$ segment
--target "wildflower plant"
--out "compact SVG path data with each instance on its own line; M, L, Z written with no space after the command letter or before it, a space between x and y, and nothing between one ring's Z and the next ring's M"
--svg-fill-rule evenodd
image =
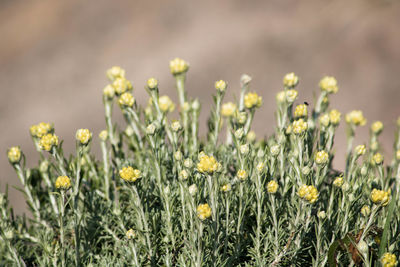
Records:
M110 83L103 88L106 128L96 135L86 128L76 131L76 154L64 155L61 139L51 123L40 123L30 128L30 134L40 158L37 166L27 168L23 151L19 146L11 147L6 154L22 185L20 189L26 200L31 216L15 216L8 202L8 191L0 195L0 266L257 266L317 266L336 265L394 266L398 263L400 248L399 184L400 180L400 119L397 126L392 159L384 159L378 137L384 128L381 122L375 122L370 126L370 142L353 147L356 130L367 122L361 111L355 110L345 115L347 126L347 155L335 157L334 139L336 130L341 120L341 112L330 107L328 99L338 92L338 83L334 77L325 77L319 82L320 94L313 105L301 101L300 79L293 72L285 75L281 91L277 93L276 128L271 136L259 139L252 129L253 118L264 101L251 86L251 76L241 76L237 102L224 102L225 94L235 94L236 89L223 80L215 81L214 105L209 116L207 135L203 138L199 136L200 101L191 97L185 85L190 64L178 57L170 62L170 71L175 80L179 102L174 104L169 96L163 94L163 86L154 78L148 79L144 87L150 97L145 108L135 101L135 91L126 71L116 66L105 72ZM121 126L111 120L116 104L127 123ZM345 162L344 170L333 169L333 160ZM91 152L91 146L101 147L100 158ZM176 108L180 118L172 120L169 113Z

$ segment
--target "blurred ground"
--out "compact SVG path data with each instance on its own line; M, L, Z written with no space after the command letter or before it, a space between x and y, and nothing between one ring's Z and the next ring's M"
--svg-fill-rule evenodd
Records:
M105 127L101 97L102 89L106 84L105 69L117 64L126 69L128 78L133 81L137 100L143 104L148 99L143 89L146 79L152 76L159 78L162 93L168 94L177 99L167 62L178 55L191 63L187 85L189 94L200 99L203 104L202 123L204 128L212 98L214 80L224 79L229 82L228 99L233 99L233 94L238 95L240 74L247 73L253 77L252 88L264 97L264 105L256 115L254 128L259 136L271 134L274 122L275 95L281 88L282 77L285 73L293 71L301 77L298 102L312 102L320 78L326 74L335 76L339 82L339 93L331 98L331 104L344 113L354 109L362 109L369 123L380 118L386 126L382 136L388 162L391 150L395 120L400 114L400 15L400 1L365 0L317 1L281 1L242 0L198 1L106 1L0 0L0 85L2 96L0 100L0 125L2 132L0 143L0 191L4 191L5 184L19 185L17 177L8 163L5 150L12 145L20 145L27 156L29 167L38 162L28 131L30 125L43 121L55 123L57 135L65 140L64 146L71 153L77 128L88 128L97 133ZM337 155L335 166L343 166L344 144L344 130L341 126L336 143ZM12 189L10 199L20 213L25 207L21 193ZM356 144L365 142L368 132L368 126L357 131Z

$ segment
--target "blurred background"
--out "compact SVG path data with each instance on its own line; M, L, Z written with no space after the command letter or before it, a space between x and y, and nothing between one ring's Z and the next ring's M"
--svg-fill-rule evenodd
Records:
M169 72L169 60L179 56L191 64L186 87L191 97L198 97L203 104L203 110L201 114L203 133L212 99L214 81L221 79L229 82L226 100L232 100L239 95L239 80L242 73L253 76L252 89L263 96L264 105L256 114L254 128L258 137L271 135L274 123L275 95L282 87L282 78L286 72L295 72L300 78L298 103L314 101L313 93L318 91L318 81L324 75L334 75L339 83L339 93L331 97L331 106L344 113L354 109L362 109L369 123L357 130L355 145L366 142L370 123L379 119L385 126L381 139L384 143L386 162L391 161L395 122L400 113L400 1L354 0L322 1L272 0L166 1L162 0L142 1L108 1L0 0L0 85L2 96L0 100L0 124L2 135L0 142L0 191L4 192L6 183L19 186L19 180L7 160L6 151L10 146L19 145L26 155L28 168L36 165L38 159L29 135L29 127L42 121L54 123L57 135L64 140L64 148L69 153L74 153L74 138L77 128L90 128L94 133L93 150L98 153L98 132L105 127L102 102L102 89L107 83L104 72L111 66L118 65L126 69L128 78L134 83L134 95L139 103L145 104L148 98L143 88L147 79L154 76L159 79L161 94L169 94L173 100L177 100L173 79ZM344 165L345 133L343 122L335 141L337 155L333 164L339 168ZM27 207L21 193L11 188L10 199L19 214Z

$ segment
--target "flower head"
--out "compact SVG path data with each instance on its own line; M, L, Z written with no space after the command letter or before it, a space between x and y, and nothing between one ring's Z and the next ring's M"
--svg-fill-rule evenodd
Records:
M105 86L103 90L103 96L104 96L109 99L112 99L115 95L115 90L113 86L109 84L110 85Z
M282 103L286 101L286 93L285 91L281 91L276 94L276 99L277 103Z
M42 137L39 142L39 146L41 150L50 151L52 148L53 147L58 145L58 138L56 135L52 134L47 134L43 136Z
M319 118L319 123L324 127L328 127L330 123L330 118L329 114L322 114Z
M260 96L258 96L258 94L254 92L250 92L246 94L244 98L244 104L246 108L250 109L256 107L260 107L262 104L262 97Z
M310 185L302 185L299 189L298 193L299 197L303 199L308 201L310 203L315 203L318 198L319 193L318 192L318 191L314 186Z
M360 145L356 146L354 150L357 155L357 156L361 156L365 154L366 150L366 149L365 145Z
M298 95L298 94L297 90L291 89L292 90L287 90L286 93L286 99L288 103L293 103L296 99Z
M107 70L106 74L109 80L113 81L117 78L124 78L125 76L125 70L118 66L114 66Z
M12 147L8 150L7 155L10 162L11 163L16 163L20 162L21 156L21 151L19 147L15 146L13 147Z
M193 184L189 186L188 190L190 195L193 196L197 193L198 189L196 184Z
M197 168L199 172L204 173L211 173L215 172L218 168L218 163L214 157L203 154L204 155L200 154L202 155L199 155L199 163L197 164Z
M224 103L221 108L221 112L222 116L229 117L233 116L236 110L236 104L235 104L231 102L226 102L228 103Z
M337 81L334 77L328 76L326 76L320 80L319 85L320 89L328 93L337 93L338 90Z
M179 179L184 180L186 180L189 176L188 172L186 170L182 170L179 174Z
M158 87L158 83L157 79L153 78L151 78L147 80L147 87L150 89L154 89Z
M317 214L317 217L320 219L325 219L326 217L326 212L322 210L323 211L319 211Z
M108 137L108 132L107 130L103 130L99 133L99 137L101 141L106 141Z
M366 124L366 120L364 116L363 115L362 111L358 110L354 110L346 114L346 122L353 125L358 126L363 126Z
M127 92L121 95L118 101L121 107L133 107L134 103L135 103L135 99L131 93Z
M76 133L76 140L78 140L81 144L85 145L88 144L92 137L92 133L87 129L78 129Z
M58 189L66 190L70 188L71 186L71 182L69 177L67 176L60 176L56 179L55 186Z
M225 185L221 186L221 191L223 192L227 192L231 191L232 187L230 183L226 183L228 184L223 184Z
M334 181L333 180L333 185L337 187L342 187L342 186L344 182L344 178L342 177L336 177Z
M396 267L398 262L395 254L390 253L386 252L387 253L384 253L381 259L381 264L382 262L383 267Z
M247 177L248 176L246 171L242 169L238 170L238 171L236 175L238 178L238 179L243 180L245 180Z
M382 154L378 153L377 153L375 154L374 155L372 159L374 164L375 163L377 165L379 165L383 163L384 158Z
M268 181L267 188L268 193L275 194L277 191L279 186L277 182L275 180L271 180L269 183Z
M113 81L112 85L114 89L116 94L120 95L128 91L133 89L133 87L130 81L123 77L118 77Z
M307 121L306 123L303 119L299 119L295 121L293 121L292 125L292 129L293 133L299 135L303 133L307 130L308 126Z
M141 178L141 174L140 170L136 169L134 169L130 166L126 167L123 167L119 172L120 177L124 180L128 182L134 182L138 179Z
M297 118L303 117L307 117L307 105L305 104L299 104L301 105L297 105L295 109L294 116Z
M129 229L126 233L126 237L129 239L134 239L136 236L136 234L133 229Z
M294 87L298 84L299 80L298 76L297 76L292 72L293 73L289 73L284 76L283 81L284 86L290 88Z
M361 213L364 217L368 217L369 216L371 211L369 206L368 205L364 205L361 209Z
M327 163L329 159L329 157L328 153L323 150L322 151L318 151L315 156L315 160L316 164L321 165L323 165Z
M189 64L182 59L178 58L174 58L176 59L171 60L169 64L171 73L174 75L176 75L187 72L189 68Z
M331 124L336 126L337 125L339 124L341 118L341 114L338 110L334 109L329 112L329 116Z
M41 122L40 124L34 125L30 127L30 132L33 137L37 137L40 138L49 133L53 130L52 124L48 123Z
M215 82L215 87L218 91L223 92L224 92L227 86L227 83L225 81L221 80Z
M204 220L210 217L211 217L212 211L210 207L207 203L203 204L200 204L197 208L197 216L202 220Z
M371 197L372 202L378 205L386 206L389 202L390 198L390 191L385 191L374 188L371 192L370 199Z
M376 135L380 134L382 132L383 128L383 123L380 121L376 121L371 124L371 131Z
M171 112L175 109L175 105L170 98L166 95L159 97L158 103L161 111L165 113L167 112Z

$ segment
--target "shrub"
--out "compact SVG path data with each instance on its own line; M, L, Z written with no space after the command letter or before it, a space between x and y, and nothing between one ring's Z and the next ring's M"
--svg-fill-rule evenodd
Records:
M110 82L103 91L106 127L96 139L88 129L79 129L76 134L76 155L66 157L52 124L42 123L31 127L30 132L40 158L39 166L27 169L23 152L17 147L9 148L8 157L22 184L22 191L32 214L30 218L14 215L7 199L7 193L0 198L1 220L0 265L35 265L166 266L314 266L355 264L395 266L399 252L400 220L399 206L400 156L400 119L397 128L394 157L391 161L382 158L378 137L384 127L381 122L372 123L369 144L352 147L356 129L367 123L361 111L352 111L345 116L348 130L348 137L345 169L341 172L332 168L334 136L341 119L340 112L329 107L329 97L338 91L337 80L332 77L324 77L319 84L321 91L313 108L306 103L293 107L299 92L295 89L300 79L292 72L283 78L284 89L277 94L277 124L274 134L268 138L257 138L251 127L255 112L262 104L262 98L250 89L251 77L242 75L240 96L237 103L223 103L225 92L229 91L226 81L215 82L214 105L209 119L207 136L204 140L198 138L200 101L188 97L184 84L189 65L179 58L170 63L179 97L180 121L171 121L167 116L176 107L168 96L160 96L158 81L151 77L145 87L151 98L146 108L138 106L132 93L132 83L125 78L125 71L115 66L106 72ZM116 101L127 123L126 129L122 130L112 122L113 105ZM96 159L89 149L96 142L100 143L102 159Z

